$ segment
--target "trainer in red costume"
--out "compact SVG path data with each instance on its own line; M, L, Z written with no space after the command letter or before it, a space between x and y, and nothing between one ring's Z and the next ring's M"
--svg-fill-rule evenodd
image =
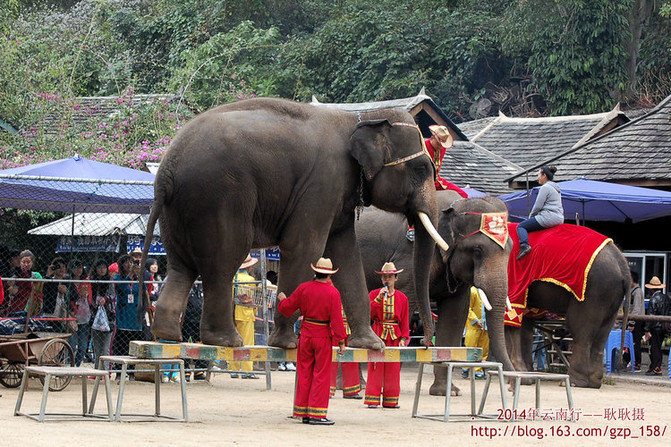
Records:
M359 394L361 390L359 370L359 363L349 362L332 362L331 375L330 396L334 396L337 388L337 382L338 366L341 365L343 398L348 399L360 399L363 397ZM345 345L347 345L347 340L351 332L350 328L347 321L346 315L343 308L342 315L346 333Z
M317 425L333 425L335 422L326 418L328 408L333 341L337 342L341 355L345 352L344 340L346 335L342 317L342 306L339 291L331 284L330 277L339 270L334 268L329 258L320 258L316 265L311 264L311 268L316 272L315 279L300 285L288 298L282 292L278 296L278 311L289 318L298 309L303 316L297 354L297 380L294 403L294 416L301 417L303 423Z
M406 346L409 336L409 307L407 295L395 289L396 280L403 269L396 269L394 262L386 262L380 271L375 272L380 274L384 287L372 291L368 294L371 301L371 318L373 322L372 329L383 341L386 346ZM371 408L379 406L382 395L382 407L387 408L399 408L398 402L400 391L400 362L370 362L368 366L368 370L364 404Z
M435 185L436 190L453 190L460 194L462 197L467 198L468 194L456 185L446 180L440 176L440 172L443 158L447 149L452 147L454 139L445 126L433 125L428 127L432 135L431 138L425 140L425 147L436 168Z

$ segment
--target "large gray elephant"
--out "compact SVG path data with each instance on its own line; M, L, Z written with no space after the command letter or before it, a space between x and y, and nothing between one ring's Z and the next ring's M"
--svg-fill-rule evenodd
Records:
M450 247L446 252L437 246L423 264L412 263L413 244L405 238L407 224L402 215L393 214L377 209L366 210L356 224L357 238L361 251L369 289L379 287L379 276L374 273L385 261L392 260L397 267L406 269L399 277L396 287L407 294L412 307L418 303L414 290L415 269L420 268L429 271L430 300L437 304L436 346L460 346L469 306L471 285L480 288L490 300L493 309L487 313L491 352L510 370L514 369L507 355L503 330L503 316L505 312L507 289L507 263L512 244L509 239L503 246L479 230L483 213L507 215L506 205L497 198L465 199L453 191L437 191L436 202L439 210L445 210L439 220L439 231ZM435 366L435 380L430 389L430 395L444 395L446 391L446 367ZM459 394L458 388L453 385L453 394Z
M367 113L344 112L286 100L265 98L242 101L221 106L199 115L181 129L163 158L155 179L155 198L147 229L149 235L160 215L161 235L168 258L167 281L157 304L152 330L154 335L169 340L181 340L181 321L191 284L200 274L205 292L200 333L205 343L224 346L240 346L243 342L234 325L231 282L250 249L279 245L282 256L278 290L289 295L299 284L312 278L311 264L323 255L330 257L340 270L334 278L352 329L349 345L380 350L384 345L369 327L369 306L360 257L356 245L354 225L356 207L373 204L383 209L404 214L416 226L417 234L413 256L417 261L429 257L434 247L436 213L432 163L423 151L421 133L408 113L400 108ZM289 348L297 346L292 321L275 312L275 327L268 344ZM433 333L428 296L428 272L417 268L415 282L428 338ZM143 257L149 251L146 242Z
M524 319L521 327L504 326L504 316L508 291L508 263L514 256L511 239L503 246L480 230L483 226L483 213L507 213L505 204L498 199L490 198L464 200L451 191L436 192L437 207L441 210L438 231L450 247L446 252L436 247L426 267L430 269L430 298L437 306L436 344L440 346L459 346L468 311L470 286L475 286L484 291L493 308L487 314L491 354L509 370L530 370L532 343L531 319ZM628 293L629 271L626 260L614 244L608 243L594 259L587 280L584 301L578 301L561 286L545 281L533 281L528 289L527 306L546 310L565 316L574 339L573 352L569 373L573 384L583 387L600 387L603 372L602 359L604 346L623 298ZM393 260L397 266L407 269L399 278L397 289L406 291L412 304L415 299L412 290L412 272L416 266L409 262L408 255L413 245L405 239L405 224L402 217L378 210L366 210L356 228L369 288L379 287L379 278L372 272L386 259ZM430 394L445 395L446 368L437 367Z

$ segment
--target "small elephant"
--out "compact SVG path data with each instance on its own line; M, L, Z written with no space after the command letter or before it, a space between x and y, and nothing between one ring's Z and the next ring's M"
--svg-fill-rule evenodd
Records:
M404 270L395 286L407 294L412 307L417 306L417 297L414 292L414 268L426 269L430 275L429 283L430 299L437 304L436 346L460 346L468 311L471 286L476 286L489 298L492 308L487 314L491 352L504 363L505 368L512 371L513 367L507 355L503 330L503 316L505 312L507 289L507 277L506 270L512 245L510 239L501 244L479 231L483 213L491 213L496 216L507 216L506 206L501 200L490 197L466 200L453 191L436 191L436 201L439 209L444 210L439 219L439 232L450 246L447 251L436 247L423 265L411 262L413 244L405 238L407 223L402 216L375 209L365 211L356 225L357 237L361 251L369 289L379 286L379 277L374 272L383 262L391 261ZM446 395L446 367L435 366L435 381L430 388L430 395ZM452 385L453 394L459 395L459 388ZM500 230L503 221L498 224Z
M539 262L541 257L548 265L559 266L561 270L567 270L570 276L584 279L587 268L588 272L584 283L580 281L580 288L584 287L583 299L579 300L570 287L551 273L543 273L526 288L526 307L547 311L563 316L573 339L569 370L571 384L579 387L600 388L604 371L603 362L604 349L618 311L630 289L630 270L626 259L612 241L588 228L566 224L546 232L545 237L559 238L559 231L565 234L563 240L569 241L560 248L543 250L543 244L536 245L534 239L543 235L530 232L531 245L541 250L531 262ZM524 316L520 326L506 325L505 335L509 353L516 370L521 371L532 370L533 320ZM599 248L585 257L586 269L577 262L569 262L564 257L566 252L579 251L580 238L591 234L596 237ZM511 252L510 263L525 262L516 260L518 247ZM516 233L511 223L511 235ZM509 273L514 269L509 266Z
M434 191L432 162L423 150L422 136L411 115L402 109L388 109L367 113L347 112L280 99L260 98L223 105L198 115L181 129L163 158L155 179L155 198L146 233L151 234L160 215L161 235L168 258L167 280L157 304L152 330L154 335L169 340L181 340L180 324L192 283L200 274L204 292L201 332L203 343L224 346L240 346L243 342L234 325L231 283L238 268L252 248L279 246L282 255L278 291L289 295L301 283L312 279L311 264L324 254L341 270L334 277L352 330L349 346L381 350L384 344L371 330L369 322L370 311L359 252L356 245L354 222L357 207L372 204L386 210L404 214L417 230L413 257L418 262L430 257L436 242L443 244L434 227L437 214ZM297 346L292 321L275 311L275 327L269 339L269 345L290 348ZM428 340L433 332L428 295L428 270L416 269L415 281ZM146 242L143 253L144 258L149 248Z

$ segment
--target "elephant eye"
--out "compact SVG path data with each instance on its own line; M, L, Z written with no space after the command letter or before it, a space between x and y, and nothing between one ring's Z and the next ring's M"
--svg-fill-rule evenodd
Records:
M483 252L482 248L478 245L473 248L473 255L479 258L482 258L483 256Z

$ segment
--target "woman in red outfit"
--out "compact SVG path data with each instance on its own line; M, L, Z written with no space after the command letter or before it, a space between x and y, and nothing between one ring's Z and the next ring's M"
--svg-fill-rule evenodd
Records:
M334 268L330 259L320 258L316 266L311 264L311 268L316 272L315 279L300 285L288 298L282 293L278 294L278 311L288 318L299 309L303 316L297 354L297 380L294 403L294 416L302 418L302 423L316 425L334 425L333 421L326 418L328 408L332 354L332 341L337 342L340 354L345 354L344 340L346 336L342 315L340 294L331 282L330 276L339 270Z
M380 271L375 271L380 275L384 287L372 291L368 294L371 301L371 318L373 322L372 329L384 342L386 346L406 346L409 336L409 307L407 295L395 289L395 284L399 274L404 270L396 268L393 262L386 262ZM399 408L398 402L400 391L400 362L370 362L368 366L368 372L364 404L371 408L375 408L380 405L380 396L382 396L382 408Z

